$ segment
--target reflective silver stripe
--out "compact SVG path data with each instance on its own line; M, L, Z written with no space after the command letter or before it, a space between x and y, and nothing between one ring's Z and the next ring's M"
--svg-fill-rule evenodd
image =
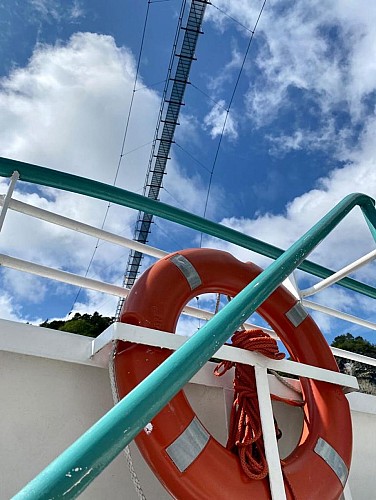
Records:
M193 290L202 284L201 279L199 275L194 267L189 260L184 257L183 255L179 254L174 254L170 259L180 270L183 274L187 280L190 286L191 290Z
M341 457L332 446L327 443L324 439L320 437L317 442L315 446L314 450L319 456L325 460L325 461L334 472L344 487L346 483L348 475L348 469L345 463Z
M189 425L177 439L170 445L166 449L169 456L181 473L184 472L198 456L203 450L209 440L210 436L196 416Z
M285 313L286 316L292 324L296 327L298 327L308 315L308 313L301 304L300 302L297 302L289 311Z

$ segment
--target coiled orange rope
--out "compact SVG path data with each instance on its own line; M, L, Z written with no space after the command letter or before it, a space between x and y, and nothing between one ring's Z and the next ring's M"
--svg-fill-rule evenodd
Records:
M242 468L247 476L252 479L264 479L268 473L268 466L266 460L261 425L254 370L252 366L226 361L222 361L214 371L215 375L221 376L235 365L234 392L234 399L231 413L229 437L226 448L239 455ZM276 341L262 330L243 330L235 333L231 339L233 346L261 353L269 358L278 360L284 358L284 354L279 351ZM276 433L278 439L281 433L276 424Z

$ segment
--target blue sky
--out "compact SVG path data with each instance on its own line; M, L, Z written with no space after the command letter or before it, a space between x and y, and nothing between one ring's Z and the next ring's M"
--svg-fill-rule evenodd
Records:
M213 174L207 216L285 249L346 194L357 191L376 196L375 143L376 66L373 57L376 47L376 5L354 0L301 1L271 0L266 3L237 87ZM146 1L105 2L32 0L1 3L0 68L0 135L1 155L74 173L110 183L114 181L133 85L147 5ZM261 7L260 0L218 0L208 7L185 100L161 196L162 200L202 215L224 115L236 82L250 36ZM127 137L117 185L140 193L142 189L181 1L173 0L162 2L151 2L137 86ZM3 269L0 308L2 317L32 321L65 316L71 309L112 315L117 302L99 294L82 292L76 302L76 289ZM94 240L10 214L0 239L1 252L78 273L85 274L95 246ZM314 254L313 259L336 270L375 247L359 214L355 214ZM43 188L34 193L20 185L16 193L18 198L101 227L107 205ZM120 283L128 252L103 243L98 249L88 275L111 282ZM196 236L157 219L149 242L169 251L200 244ZM332 289L316 300L370 318L375 317L367 299L355 298L347 291ZM135 213L111 207L105 228L126 236L132 236ZM325 320L315 316L330 338L349 329L347 324ZM267 260L224 244L220 246L243 258L267 265ZM359 279L375 284L373 267L358 273ZM368 336L364 330L356 327L351 332ZM208 237L203 245L218 245Z

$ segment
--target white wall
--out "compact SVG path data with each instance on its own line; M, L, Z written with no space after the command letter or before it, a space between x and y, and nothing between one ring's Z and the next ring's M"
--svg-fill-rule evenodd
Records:
M0 419L0 500L7 500L11 497L107 411L113 406L108 371L103 368L8 352L0 351L0 394L1 402ZM354 453L350 481L353 500L367 500L373 497L375 482L374 468L376 453L376 397L353 393L348 396L352 407L354 430ZM190 384L186 389L187 395L202 421L220 442L226 443L226 419L223 390L218 387L208 387L204 385ZM120 455L89 487L80 498L93 500L137 500L124 457ZM140 478L147 500L166 500L170 498L144 463L137 450L132 447L135 469ZM286 435L298 440L301 417L289 408L287 413L278 403L275 408L277 419ZM286 441L285 453L290 446Z
M0 420L0 500L8 500L69 445L102 416L113 405L108 373L105 369L0 351L0 393L1 401ZM136 500L137 496L130 480L125 458L120 456L94 481L82 495L82 499L99 500L107 499L116 500L124 499ZM145 489L159 499L170 498L140 459L135 458L137 470L148 477Z

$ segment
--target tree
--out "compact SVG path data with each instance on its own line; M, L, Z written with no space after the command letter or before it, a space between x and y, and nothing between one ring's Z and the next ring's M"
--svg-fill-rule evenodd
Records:
M359 336L355 337L351 333L347 333L336 337L332 343L332 346L371 357L376 358L376 345L371 343Z
M349 374L357 377L361 391L372 394L376 394L376 369L369 365L359 362L337 357L336 358L337 363L341 372ZM345 350L357 353L369 357L376 358L376 345L371 343L359 336L355 337L349 333L347 333L336 337L332 343L332 346Z
M78 334L83 336L96 337L114 322L114 318L101 316L97 311L92 314L93 315L76 313L72 318L66 321L58 320L48 322L48 320L44 321L40 326Z
M56 320L49 322L48 323L48 319L41 324L39 326L47 328L59 330L59 328L65 324L65 321L61 320Z

